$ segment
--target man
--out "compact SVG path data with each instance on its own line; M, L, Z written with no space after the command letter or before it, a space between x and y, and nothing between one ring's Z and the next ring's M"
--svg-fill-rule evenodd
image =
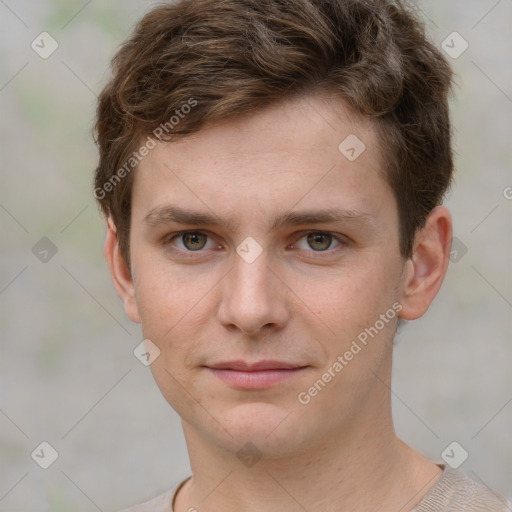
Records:
M113 281L130 319L142 325L148 362L162 394L181 417L193 474L185 482L131 511L362 511L508 511L511 504L461 472L429 460L397 438L392 424L390 388L393 341L399 319L410 320L423 316L439 290L448 266L452 232L451 216L441 202L453 176L448 101L452 72L439 51L425 37L422 25L402 2L378 0L183 0L154 8L140 22L113 59L113 76L99 97L96 128L101 158L95 176L95 195L108 221L105 251Z

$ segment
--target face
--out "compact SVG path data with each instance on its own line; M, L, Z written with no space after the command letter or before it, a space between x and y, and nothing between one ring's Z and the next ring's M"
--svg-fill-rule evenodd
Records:
M125 300L128 316L142 324L143 333L161 352L151 367L156 382L168 402L182 416L185 427L218 445L236 451L249 440L265 454L287 454L330 438L347 426L379 417L388 391L374 376L389 370L405 264L399 253L398 212L392 190L385 181L374 125L343 105L321 96L290 100L248 116L210 127L177 142L159 144L141 163L134 176L130 244L133 299Z

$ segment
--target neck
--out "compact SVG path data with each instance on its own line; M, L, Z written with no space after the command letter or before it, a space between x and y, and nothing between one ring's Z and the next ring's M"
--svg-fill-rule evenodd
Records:
M179 492L174 505L175 512L197 511L204 512L261 512L269 510L335 512L346 510L361 512L370 510L406 512L413 509L442 472L440 468L410 448L396 437L391 418L390 397L382 399L385 395L376 397L363 407L355 418L343 428L334 429L330 434L287 457L276 458L266 454L251 467L243 465L234 452L205 437L192 426L184 421L183 426L188 448L193 476Z

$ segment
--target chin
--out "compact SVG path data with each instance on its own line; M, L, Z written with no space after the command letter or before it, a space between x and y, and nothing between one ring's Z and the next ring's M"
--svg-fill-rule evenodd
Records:
M289 456L295 454L302 443L306 446L313 441L307 434L308 424L291 408L263 402L252 402L237 405L215 417L222 418L221 423L229 433L221 431L222 438L216 441L230 451L238 453L248 443L259 451L263 457L274 458ZM312 432L316 432L315 426L311 425Z

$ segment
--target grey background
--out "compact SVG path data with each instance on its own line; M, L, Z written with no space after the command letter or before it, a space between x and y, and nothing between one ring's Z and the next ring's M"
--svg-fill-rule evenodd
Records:
M148 370L131 353L142 339L140 328L126 318L113 288L103 254L105 230L92 195L92 173L98 157L90 134L96 98L107 77L109 60L134 23L155 2L130 0L118 2L46 0L34 1L0 0L0 245L0 512L115 510L163 492L191 471L178 417L161 396ZM512 119L512 0L438 0L419 3L436 45L456 30L470 45L453 63L459 82L452 105L457 157L456 182L446 202L453 215L460 251L436 300L424 318L406 325L397 338L393 386L393 408L397 431L403 440L431 458L441 462L441 452L455 440L470 454L461 469L503 494L512 496L512 379L510 368L512 353L512 201L505 198L506 187L512 187L510 138ZM43 441L50 442L60 456L46 471L32 461L31 452ZM30 44L42 31L48 31L60 46L48 59L41 59ZM44 236L51 240L58 252L43 263L31 251Z

